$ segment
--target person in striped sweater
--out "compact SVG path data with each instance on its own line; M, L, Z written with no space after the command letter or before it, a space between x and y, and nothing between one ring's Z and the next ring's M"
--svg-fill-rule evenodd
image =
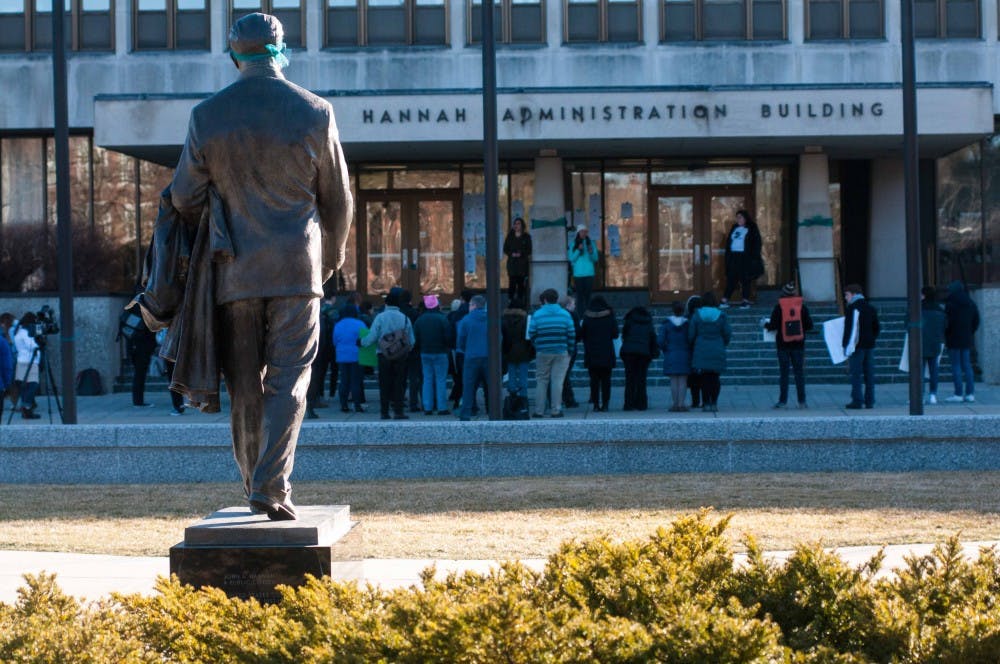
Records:
M546 289L541 295L542 305L530 319L528 330L529 337L536 349L536 388L534 417L544 417L547 393L551 404L551 417L557 418L563 416L561 401L562 386L568 368L570 353L575 345L576 337L575 325L570 314L558 304L558 292L554 289Z

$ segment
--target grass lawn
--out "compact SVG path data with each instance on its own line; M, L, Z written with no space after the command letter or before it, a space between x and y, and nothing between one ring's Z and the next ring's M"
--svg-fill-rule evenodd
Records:
M506 559L548 556L562 540L606 534L616 539L643 538L678 515L706 507L734 515L729 532L738 548L743 534L753 534L768 550L786 549L801 541L819 541L828 546L936 542L957 532L965 540L1000 540L1000 473L955 473L847 474L662 475L369 482L296 482L292 499L298 504L347 504L362 524L366 555L372 558ZM241 490L234 484L68 486L0 485L0 549L162 556L183 538L184 526L222 507L242 504Z

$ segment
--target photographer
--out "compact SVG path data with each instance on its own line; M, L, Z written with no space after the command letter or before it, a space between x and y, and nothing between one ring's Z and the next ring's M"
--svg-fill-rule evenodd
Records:
M589 229L584 225L577 232L569 248L568 257L571 267L576 297L576 303L579 310L586 311L593 288L595 269L599 256L597 249L589 236Z
M39 371L41 352L38 344L32 334L38 322L36 314L32 312L24 314L14 329L13 342L17 360L15 372L15 382L20 382L20 398L22 419L37 419L41 416L34 412L37 406L35 399L39 385Z

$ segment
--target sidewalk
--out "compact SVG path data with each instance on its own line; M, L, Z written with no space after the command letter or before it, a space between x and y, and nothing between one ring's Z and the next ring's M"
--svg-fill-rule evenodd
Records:
M149 594L153 592L156 577L169 575L169 561L167 557L133 557L43 552L0 551L0 603L13 604L17 599L17 589L25 586L23 574L56 573L59 586L67 594L87 600L97 600L113 592ZM419 585L419 572L431 565L436 565L439 578L450 572L473 571L482 573L497 565L497 560L368 559L357 562L335 563L332 575L337 580L366 582L387 589ZM885 575L902 566L906 556L930 554L933 544L887 545L881 574ZM857 566L867 561L879 550L878 546L841 547L834 550L850 565ZM1000 545L998 541L962 543L965 556L975 559L981 547ZM542 570L545 559L524 559L524 563L532 569ZM784 560L791 552L779 551L768 554L776 560ZM742 555L736 555L737 564L745 559Z
M729 418L736 417L803 417L905 415L909 413L908 384L877 385L875 408L870 410L845 410L850 391L849 384L807 385L808 411L795 408L794 385L792 389L789 408L781 410L772 408L778 397L778 386L726 386L724 376L717 414L693 410L687 413L670 413L667 409L670 404L669 387L653 387L648 389L650 409L643 412L623 412L623 387L613 388L609 412L596 414L587 402L588 389L579 387L574 390L580 407L565 409L566 420ZM223 395L222 412L214 414L204 414L188 408L182 416L172 416L169 394L147 392L146 401L154 405L149 408L133 408L129 392L92 397L77 397L78 420L79 424L169 424L173 425L218 423L229 424L228 395ZM973 403L950 403L945 400L952 392L951 384L941 383L938 394L939 405L924 405L925 415L1000 415L1000 391L994 386L978 383ZM338 398L328 399L329 407L316 409L319 420L304 420L304 427L314 423L347 422L355 423L379 420L378 390L367 389L367 413L341 413ZM24 420L16 413L10 423L16 425L38 426L50 424L49 411L54 425L60 423L55 401L39 396L37 412L42 418L35 420ZM440 423L453 422L458 426L457 412L447 416L427 416L420 412L408 414L412 421ZM7 426L10 410L4 412L2 425ZM480 392L479 407L484 407ZM487 419L481 412L478 419Z

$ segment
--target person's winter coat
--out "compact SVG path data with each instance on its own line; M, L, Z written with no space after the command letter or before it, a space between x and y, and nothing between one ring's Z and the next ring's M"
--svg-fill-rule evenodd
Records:
M485 309L473 309L458 323L457 334L457 349L464 354L466 360L484 357L488 357L488 334L487 313Z
M648 310L644 307L638 306L630 310L625 316L622 329L622 337L621 356L628 354L652 357L657 357L659 353L656 334L652 318Z
M15 375L15 365L12 347L4 336L0 333L0 398L2 398L4 392L13 382Z
M688 338L693 348L691 364L695 370L705 372L722 373L726 366L726 348L731 338L732 331L726 315L716 307L703 306L693 315L689 325Z
M599 259L599 254L594 242L589 237L578 245L575 237L571 243L568 250L568 259L570 264L573 277L593 277L595 274L595 266Z
M503 253L508 256L507 265L507 271L510 276L527 276L529 272L530 261L532 252L532 242L531 237L527 232L523 232L519 237L512 230L506 237L503 247ZM519 254L517 257L511 255L515 253Z
M685 317L671 315L664 323L660 330L658 337L658 344L664 355L663 368L664 375L683 375L691 373L691 345L688 338L689 322Z
M922 354L923 358L931 358L936 357L940 354L942 346L945 342L945 333L947 318L943 308L935 301L926 301L922 302L921 315L921 332Z
M858 311L858 338L856 347L860 349L873 349L880 330L877 312L862 295L855 295L854 299L850 302L845 311L844 333L842 339L842 344L844 348L848 347L853 334L854 312Z
M503 358L509 363L519 364L529 362L533 359L535 355L531 341L526 338L527 322L527 313L524 309L508 308L504 313L501 320L502 342L502 350Z
M616 364L613 340L619 336L619 328L613 312L609 309L594 310L588 309L585 313L582 320L582 338L584 346L584 366L588 368L613 368Z
M960 281L955 281L948 285L948 294L945 304L945 312L947 319L945 334L945 341L948 349L971 349L974 344L974 335L980 325L980 318L978 309L968 294Z
M751 221L746 225L747 229L743 253L748 259L746 265L748 272L748 277L755 279L763 275L764 271L762 256L762 236L756 223ZM732 236L739 224L733 224L726 237L724 257L727 274L733 274L737 271L732 248Z
M446 354L450 351L454 344L451 326L446 316L438 307L426 311L418 316L413 324L416 346L421 354Z
M358 342L361 330L368 330L365 325L359 318L346 316L339 319L334 326L332 337L338 363L350 363L359 361L359 348Z

